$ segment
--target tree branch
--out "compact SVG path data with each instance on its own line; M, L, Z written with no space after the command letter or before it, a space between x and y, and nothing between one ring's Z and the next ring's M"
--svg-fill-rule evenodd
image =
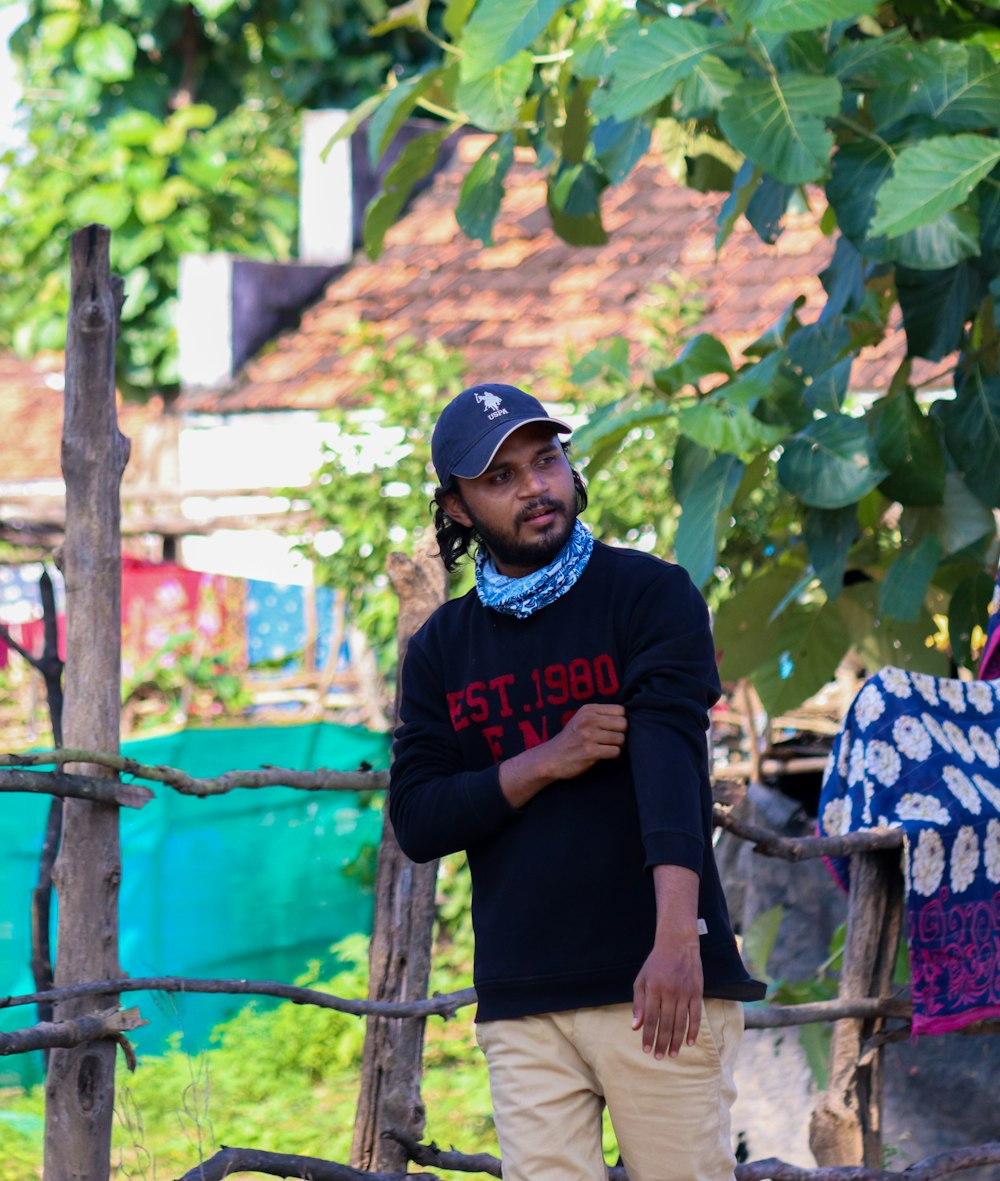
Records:
M497 1178L502 1178L501 1159L489 1153L466 1154L453 1149L449 1151L440 1149L436 1143L421 1144L397 1129L388 1129L382 1134L397 1141L405 1150L410 1160L421 1166L466 1173L478 1172ZM607 1167L607 1181L628 1181L627 1173L623 1167Z
M43 772L20 770L0 770L0 792L25 792L117 804L121 806L140 809L154 797L154 793L143 785L55 771Z
M77 1046L86 1042L119 1035L149 1023L141 1018L138 1007L126 1010L110 1009L102 1012L56 1022L41 1022L31 1027L0 1034L0 1055L12 1055L40 1049Z
M0 998L0 1009L48 1001L59 1002L71 998L135 991L149 991L263 995L272 996L299 1004L308 1004L357 1016L376 1015L389 1018L425 1017L435 1015L450 1018L460 1008L476 1002L475 990L471 988L412 1002L381 1002L343 998L317 990L273 981L226 979L219 980L176 977L152 977L136 978L125 977L93 982L86 982L38 993Z
M903 830L882 828L835 837L808 837L790 838L777 836L772 830L737 819L723 805L714 805L713 818L716 825L742 839L753 842L755 852L795 862L823 857L838 857L877 850L901 848L903 843Z
M237 1172L253 1172L285 1178L300 1178L309 1181L410 1181L414 1178L426 1178L433 1181L431 1174L409 1174L359 1171L349 1166L317 1158L223 1146L214 1156L185 1173L179 1181L220 1181Z
M83 763L106 767L117 772L164 784L183 794L203 797L224 794L237 788L258 788L281 786L310 791L336 790L359 791L384 790L388 785L388 772L363 769L347 772L324 769L301 771L267 766L258 770L231 771L214 778L196 778L177 768L145 765L125 756L80 749L58 749L58 750L17 754L0 754L0 767L62 766L67 763Z
M909 1019L912 1015L912 1006L910 1000L899 998L862 998L846 1000L838 999L794 1005L774 1005L750 1006L745 1008L745 1024L747 1029L761 1029L780 1028L845 1019L869 1019L875 1017Z
M1000 1162L1000 1142L990 1142L980 1146L952 1150L929 1157L901 1171L894 1171L853 1166L812 1168L795 1166L773 1158L738 1165L736 1169L736 1181L931 1181L967 1169Z

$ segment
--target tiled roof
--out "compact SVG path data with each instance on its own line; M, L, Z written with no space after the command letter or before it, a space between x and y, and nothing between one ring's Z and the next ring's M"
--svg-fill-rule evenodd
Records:
M0 468L0 485L62 479L60 456L64 393L64 357L60 354L46 354L27 361L8 354L0 354L0 420L3 424L5 440ZM119 428L128 438L136 435L146 423L158 417L162 411L162 400L155 398L146 405L119 402Z
M716 258L716 216L722 196L698 194L677 183L651 154L621 184L605 192L603 210L610 241L605 246L573 247L560 240L551 228L545 205L545 178L519 150L490 248L465 238L456 225L454 211L463 177L488 140L472 135L460 141L456 154L388 236L384 254L374 263L361 254L303 317L299 328L286 333L253 360L227 390L184 393L177 408L213 412L325 407L350 397L357 383L341 350L342 331L359 320L380 328L389 340L406 335L459 348L465 356L467 381L492 380L527 383L553 364L564 364L568 345L580 353L602 338L621 334L634 342L641 338L640 310L655 298L652 290L675 277L694 286L706 309L697 329L721 336L736 355L773 323L799 292L807 295L804 318L815 315L824 298L818 278L830 257L833 244L818 231L816 213L788 215L778 242L768 248L742 221ZM851 385L869 390L884 387L903 352L899 333L871 359L856 364ZM534 381L533 390L545 397L544 381Z

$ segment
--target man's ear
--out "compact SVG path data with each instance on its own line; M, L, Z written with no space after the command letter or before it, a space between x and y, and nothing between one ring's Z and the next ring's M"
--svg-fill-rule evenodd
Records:
M442 506L447 516L460 525L466 528L472 527L473 523L465 508L463 500L457 492L452 491L444 494L442 498Z

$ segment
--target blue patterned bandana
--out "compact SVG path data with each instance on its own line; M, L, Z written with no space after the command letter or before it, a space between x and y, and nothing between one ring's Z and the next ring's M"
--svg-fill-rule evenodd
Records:
M573 586L585 568L593 550L594 538L578 518L569 538L557 555L549 564L522 578L509 577L498 573L485 547L480 548L475 559L477 593L483 605L503 613L523 619L560 598Z

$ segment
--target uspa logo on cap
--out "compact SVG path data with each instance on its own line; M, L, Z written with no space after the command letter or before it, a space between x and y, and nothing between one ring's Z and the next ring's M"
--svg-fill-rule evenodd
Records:
M475 401L482 406L487 413L487 419L493 420L508 413L507 409L503 407L501 399L496 395L488 391L486 392L475 392Z

